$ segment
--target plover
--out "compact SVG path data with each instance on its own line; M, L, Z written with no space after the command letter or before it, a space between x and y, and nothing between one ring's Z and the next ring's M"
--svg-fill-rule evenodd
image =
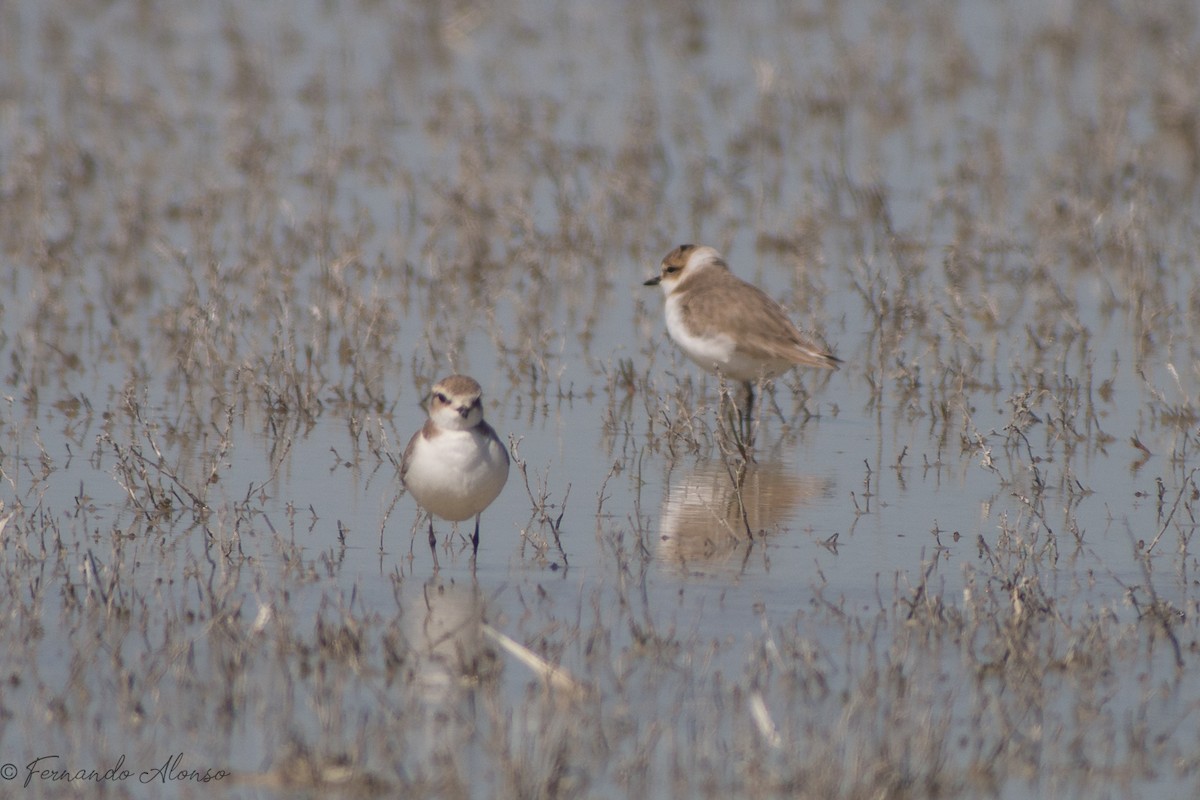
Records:
M744 383L752 398L754 381L772 378L795 366L836 369L841 361L816 337L797 328L780 305L757 287L735 276L719 252L712 247L684 244L674 249L663 258L660 274L644 282L648 286L661 285L665 296L665 314L668 333L690 359L708 372Z
M401 480L420 506L429 514L429 542L436 561L436 543L432 516L456 522L475 517L475 527L472 539L473 553L478 554L480 514L495 500L505 485L510 470L507 450L492 427L484 420L480 385L472 378L462 375L452 375L441 380L432 389L427 406L428 418L422 429L413 435L405 450L400 467Z

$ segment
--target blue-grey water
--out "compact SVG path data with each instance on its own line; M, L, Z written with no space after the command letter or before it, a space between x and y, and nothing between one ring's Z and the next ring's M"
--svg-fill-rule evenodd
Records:
M27 791L52 795L63 783L32 776L31 760L52 754L72 769L135 762L134 778L105 784L117 796L152 796L136 776L181 751L190 766L238 772L240 783L174 784L180 796L234 793L334 792L296 765L342 760L400 786L449 795L532 795L513 775L538 775L570 725L531 700L539 686L526 667L476 641L441 652L457 614L489 625L590 683L598 697L579 716L611 738L565 772L563 793L698 794L685 775L714 775L718 790L788 794L788 757L742 764L756 731L744 697L760 690L789 751L816 737L845 742L842 792L861 785L855 745L876 755L915 730L946 731L936 764L898 757L918 777L944 769L976 796L1189 796L1196 786L1194 532L1198 316L1196 253L1195 15L1185 3L1089 11L1063 3L601 5L530 3L9 4L0 10L1 399L4 601L0 757ZM641 284L682 241L706 242L835 346L842 370L784 376L763 412L739 512L718 433L718 382L682 358L665 334L659 291ZM478 559L444 521L436 573L415 502L399 492L395 460L422 420L421 393L450 371L469 372L485 386L487 417L526 462L485 515ZM960 778L992 743L975 729L1035 679L1012 668L998 689L975 666L1033 604L1052 669L1039 680L1038 720L1007 720L1024 737L987 781ZM463 646L499 675L503 706L461 704ZM979 623L970 642L912 633L918 620L969 620L980 608L1014 617ZM818 702L784 679L807 652L832 693ZM917 684L874 703L865 683L891 669ZM418 653L388 673L388 635ZM1108 671L1079 666L1092 646L1114 661ZM336 637L358 624L362 642L339 651ZM1131 768L1145 741L1159 760Z

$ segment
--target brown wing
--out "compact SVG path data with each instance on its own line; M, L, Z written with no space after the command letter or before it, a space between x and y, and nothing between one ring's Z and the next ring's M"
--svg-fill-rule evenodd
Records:
M715 335L723 331L731 332L737 341L738 350L754 356L786 359L798 364L835 369L840 362L822 342L798 329L791 321L782 307L758 288L725 270L712 270L706 274L705 287L687 287L681 302L682 310L696 325L696 332L702 335ZM736 303L728 301L733 294L738 298Z
M481 421L477 427L486 436L496 441L501 446L501 450L503 454L505 463L509 463L510 460L507 448L494 429L485 421Z

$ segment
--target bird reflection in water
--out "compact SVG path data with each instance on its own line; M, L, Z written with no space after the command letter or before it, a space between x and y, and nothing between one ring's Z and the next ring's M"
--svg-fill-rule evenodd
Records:
M470 687L494 678L498 670L498 655L484 638L485 604L478 585L431 579L424 587L424 609L416 610L408 618L408 640L417 670L413 676L426 699L442 700L457 688Z
M720 459L703 463L670 488L664 500L660 521L657 550L660 563L685 574L699 575L743 570L754 540L776 531L795 514L798 508L818 498L831 496L834 485L833 478L794 474L777 462L747 463L740 472L729 469Z

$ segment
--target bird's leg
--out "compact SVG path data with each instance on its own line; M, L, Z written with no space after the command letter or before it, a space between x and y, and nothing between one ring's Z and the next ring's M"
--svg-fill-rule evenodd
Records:
M746 400L745 411L741 421L741 432L743 439L749 437L754 411L755 397L754 382L750 381L745 381L744 386L746 394Z
M479 540L479 527L481 514L477 514L476 516L474 532L472 539L473 547L473 557L477 555Z
M433 520L432 515L430 515L429 521L428 542L436 560L436 539L433 526Z

